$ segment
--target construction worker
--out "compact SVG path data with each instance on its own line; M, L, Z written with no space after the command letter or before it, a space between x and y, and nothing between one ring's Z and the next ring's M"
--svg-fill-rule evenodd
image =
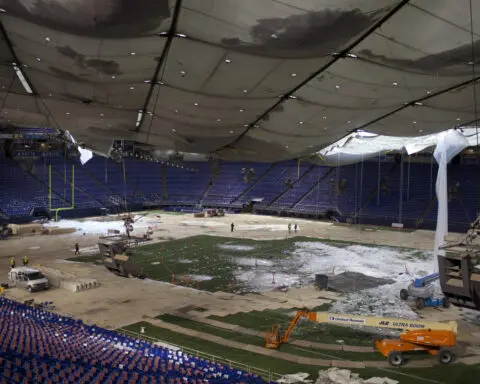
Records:
M288 223L288 232L291 233L291 223Z
M235 231L234 230L234 228L235 226L233 222L231 224L231 232Z
M75 255L79 255L80 253L79 249L79 245L77 242L75 245Z
M26 266L27 266L29 261L28 256L25 255L23 259L23 265Z
M13 257L11 257L10 262L10 266L12 269L15 268L16 263L15 262L15 258Z

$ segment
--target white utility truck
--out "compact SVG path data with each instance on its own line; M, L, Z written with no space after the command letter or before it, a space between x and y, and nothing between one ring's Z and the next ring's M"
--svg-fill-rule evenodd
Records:
M45 290L49 288L49 284L48 280L42 273L42 272L34 268L26 267L18 267L14 268L11 268L9 274L9 285L14 286L20 288L26 288L30 292Z

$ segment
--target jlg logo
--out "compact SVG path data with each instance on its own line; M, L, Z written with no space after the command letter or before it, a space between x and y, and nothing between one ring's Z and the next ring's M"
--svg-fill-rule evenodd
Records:
M379 325L388 326L389 326L390 322L388 321L380 321Z

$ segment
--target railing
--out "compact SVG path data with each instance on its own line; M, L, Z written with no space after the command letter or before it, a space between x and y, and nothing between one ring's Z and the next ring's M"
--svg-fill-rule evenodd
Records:
M143 334L121 328L116 330L118 333L137 338L146 340L152 343L155 343L159 342L173 347L190 355L209 360L213 362L217 362L230 367L239 369L249 373L257 374L270 382L278 380L282 375L274 372L231 360L197 350L175 344Z

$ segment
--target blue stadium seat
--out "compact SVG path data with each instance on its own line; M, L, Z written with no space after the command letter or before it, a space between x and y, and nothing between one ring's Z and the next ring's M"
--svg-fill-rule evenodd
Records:
M46 310L28 306L5 298L0 298L0 383L99 383L124 384L185 383L266 383L263 379L256 375L211 361L187 354L181 351L175 351L95 326L86 325L82 321L62 316Z

